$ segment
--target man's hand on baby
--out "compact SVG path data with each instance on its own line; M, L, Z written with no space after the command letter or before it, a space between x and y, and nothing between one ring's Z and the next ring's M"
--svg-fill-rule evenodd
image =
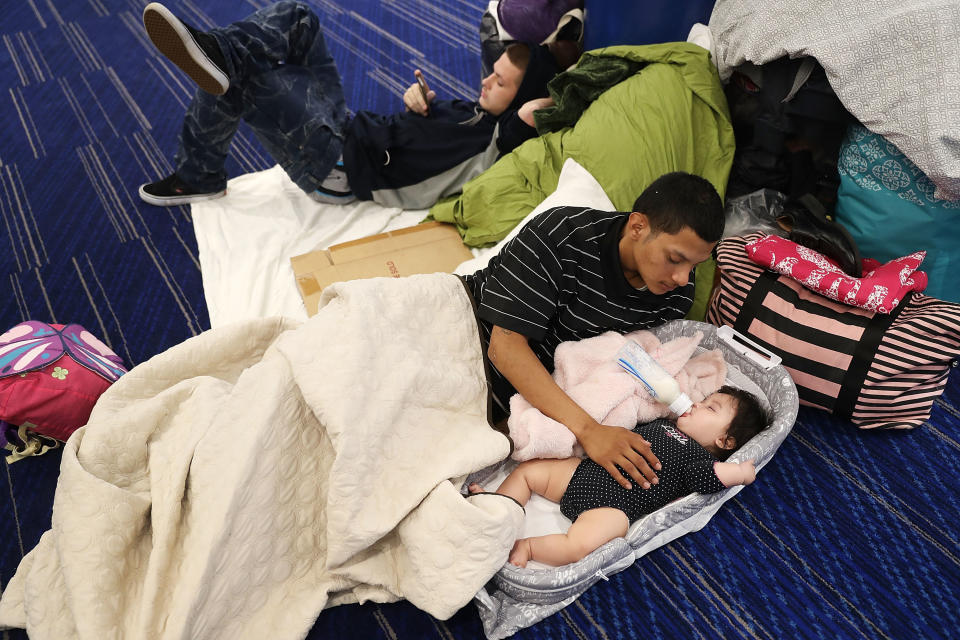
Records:
M654 469L660 469L660 462L652 452L650 444L638 434L626 429L596 423L582 432L580 443L589 457L603 468L626 489L632 489L631 478L637 486L647 489L653 484L659 483ZM617 465L625 472L626 476L618 470Z

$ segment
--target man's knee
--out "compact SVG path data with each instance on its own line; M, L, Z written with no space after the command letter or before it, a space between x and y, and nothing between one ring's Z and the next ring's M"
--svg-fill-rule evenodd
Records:
M320 19L312 7L299 0L282 0L272 7L278 17L282 16L280 22L286 31L286 36L289 41L289 56L287 62L294 64L304 64L309 52L317 46L317 39L320 38L320 43L326 56L326 47L320 25Z
M276 10L300 14L313 13L313 11L311 7L305 3L299 0L280 0L275 4Z
M291 24L298 25L302 24L310 26L314 26L319 24L319 18L311 7L300 0L280 0L270 7L271 13L276 16L284 16Z

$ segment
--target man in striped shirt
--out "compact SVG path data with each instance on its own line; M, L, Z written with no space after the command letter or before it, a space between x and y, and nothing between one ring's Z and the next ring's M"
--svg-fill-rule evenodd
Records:
M553 354L559 342L585 339L611 330L624 332L653 327L685 316L693 303L693 267L708 258L724 230L723 205L713 185L699 177L677 171L658 178L637 199L631 213L607 212L581 207L556 207L531 220L485 268L465 278L477 304L477 313L491 367L491 388L497 422L507 415L510 395L517 392L546 415L569 427L587 454L629 490L631 478L644 489L657 481L655 471L660 465L644 438L628 430L602 425L588 415L552 380Z

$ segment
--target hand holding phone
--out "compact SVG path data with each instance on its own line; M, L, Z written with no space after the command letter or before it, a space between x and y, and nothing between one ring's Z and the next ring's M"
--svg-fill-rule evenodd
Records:
M413 111L423 116L428 116L430 101L435 97L435 93L430 90L420 70L415 70L415 75L417 83L409 87L404 94L403 100L407 110Z
M423 99L425 105L429 108L428 91L428 87L421 71L416 69L415 74Z

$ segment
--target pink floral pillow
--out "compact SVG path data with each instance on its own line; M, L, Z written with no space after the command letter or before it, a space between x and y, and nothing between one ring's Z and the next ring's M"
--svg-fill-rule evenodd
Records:
M856 278L845 273L831 261L816 251L775 235L769 235L746 244L747 255L757 264L795 280L810 290L838 302L881 313L890 313L910 291L924 291L927 284L927 274L917 270L927 254L923 250L882 264L866 257L863 261L863 277Z

